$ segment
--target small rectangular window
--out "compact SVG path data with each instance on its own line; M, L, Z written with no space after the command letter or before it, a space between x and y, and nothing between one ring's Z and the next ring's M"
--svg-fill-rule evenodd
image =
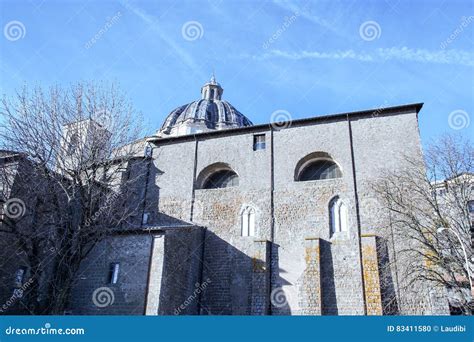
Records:
M266 148L265 135L266 134L260 134L258 135L254 135L253 148L254 151L261 150L265 149Z
M109 283L112 284L117 284L118 282L120 267L120 263L116 262L110 264L110 268Z
M148 223L149 217L149 213L145 212L143 215L142 220L142 224L146 225Z
M22 267L18 268L15 274L15 285L16 287L20 287L23 285L26 272L27 268L25 267Z

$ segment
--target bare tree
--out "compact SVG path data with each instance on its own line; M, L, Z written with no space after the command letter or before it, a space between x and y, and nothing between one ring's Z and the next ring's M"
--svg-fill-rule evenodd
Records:
M33 313L44 313L62 314L67 304L73 284L81 262L98 242L114 230L141 224L142 202L138 186L143 182L149 162L144 151L145 145L140 118L125 97L114 85L77 84L66 89L52 88L47 92L37 88L32 90L24 89L12 98L4 98L0 111L0 143L5 153L22 157L21 167L12 167L12 163L4 163L0 168L0 181L6 202L12 195L10 190L15 189L15 196L23 198L27 214L11 219L4 218L0 226L0 233L9 235L22 255L26 256L33 285L29 291L29 310Z
M446 301L447 292L453 301L457 298L458 305L462 307L465 313L470 313L471 292L469 275L473 272L472 260L473 254L471 243L472 215L469 211L468 203L474 199L474 150L471 142L452 136L444 136L437 143L433 144L426 150L424 163L415 159L405 158L405 167L397 171L386 173L375 186L376 191L389 213L389 219L384 229L388 241L392 241L393 247L392 261L396 260L398 265L390 264L389 267L397 270L399 282L398 295L403 302L405 297L415 301L422 296L420 292L428 284L431 290L436 289L442 293ZM386 302L392 306L395 298Z

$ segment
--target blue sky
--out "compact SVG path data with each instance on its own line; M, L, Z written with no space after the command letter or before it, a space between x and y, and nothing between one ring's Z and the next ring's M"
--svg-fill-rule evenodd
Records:
M199 98L200 87L208 80L213 70L224 89L224 97L255 123L269 122L272 113L277 110L287 110L294 119L320 115L416 102L425 102L419 118L423 144L445 131L474 138L474 9L471 1L300 1L225 1L221 0L167 1L64 1L3 0L1 4L0 74L2 94L10 95L24 84L46 86L63 85L82 80L100 80L118 82L127 93L137 110L142 112L152 132L159 127L167 114L176 107Z

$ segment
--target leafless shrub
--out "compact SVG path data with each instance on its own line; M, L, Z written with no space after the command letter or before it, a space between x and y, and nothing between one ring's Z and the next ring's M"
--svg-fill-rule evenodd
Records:
M471 275L473 271L472 260L471 230L473 217L468 208L468 202L474 199L474 149L470 142L451 136L444 136L426 150L424 162L404 157L404 167L399 170L386 173L374 187L390 214L390 218L383 230L387 240L391 242L391 268L396 270L398 281L398 300L407 306L420 304L423 291L427 292L431 301L441 294L445 301L447 295L458 298L458 305L463 307L465 314L470 312L469 305L471 294L468 267ZM395 299L385 301L392 306ZM467 266L464 249L469 260Z
M121 92L113 85L79 83L66 89L55 87L46 92L39 88L30 90L26 88L11 98L4 98L1 103L0 114L0 145L3 150L0 166L0 183L4 201L13 196L23 198L26 206L26 215L13 219L3 215L0 224L0 234L9 237L20 255L26 258L34 283L29 293L29 310L33 313L51 313L62 314L69 298L73 283L81 262L96 244L113 230L118 230L125 225L129 227L141 223L142 200L138 187L143 181L148 161L143 152L146 142L138 139L144 136L140 118ZM2 269L8 260L3 258Z

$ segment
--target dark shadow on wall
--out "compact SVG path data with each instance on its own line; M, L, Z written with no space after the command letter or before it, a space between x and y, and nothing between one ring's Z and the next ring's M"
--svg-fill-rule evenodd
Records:
M208 286L207 282L203 282L201 275L202 271L201 257L205 232L205 229L196 226L187 228L173 227L167 227L165 231L164 249L160 255L154 256L154 258L162 258L162 274L158 275L161 279L159 300L158 315L197 315L199 312L199 297L201 292Z
M338 311L337 300L334 277L334 266L332 254L331 242L321 239L320 242L321 264L321 293L322 315L338 315Z
M250 315L252 304L252 292L253 272L256 264L250 256L230 244L209 230L206 230L204 240L202 254L198 256L202 262L202 283L207 282L207 287L200 293L199 314L204 315ZM262 284L260 290L266 285Z
M388 245L386 240L378 236L377 240L377 244L378 264L380 275L380 282L382 302L383 312L384 315L398 315L399 311L396 292L392 276L391 266L396 264L394 262L390 263Z
M280 246L277 244L273 244L272 249L272 261L271 259L272 267L272 287L270 297L271 295L271 315L292 315L291 307L288 303L287 293L286 295L283 290L283 286L291 285L295 285L297 284L292 284L285 279L283 274L287 273L287 271L279 267L279 250Z

